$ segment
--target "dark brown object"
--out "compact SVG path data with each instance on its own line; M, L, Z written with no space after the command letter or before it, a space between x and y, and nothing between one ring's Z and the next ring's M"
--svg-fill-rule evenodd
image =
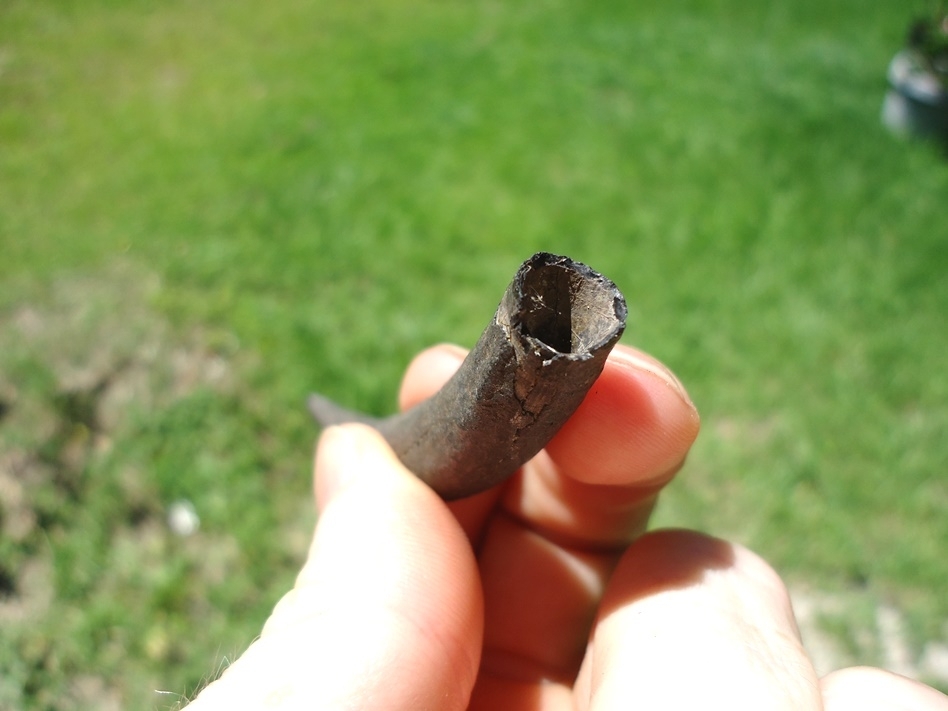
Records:
M521 266L505 293L493 319L454 376L434 396L406 412L379 420L346 410L320 395L309 396L308 409L322 426L352 422L371 424L384 436L404 465L448 501L472 495L502 482L540 451L574 412L603 369L606 358L624 330L627 309L624 297L613 283L587 266L564 257L539 252Z

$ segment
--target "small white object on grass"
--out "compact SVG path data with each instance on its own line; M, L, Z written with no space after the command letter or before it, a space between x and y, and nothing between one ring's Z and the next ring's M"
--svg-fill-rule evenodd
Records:
M179 536L186 537L192 535L197 532L200 526L200 519L193 504L187 500L179 500L172 503L168 508L167 519L168 525L171 531Z

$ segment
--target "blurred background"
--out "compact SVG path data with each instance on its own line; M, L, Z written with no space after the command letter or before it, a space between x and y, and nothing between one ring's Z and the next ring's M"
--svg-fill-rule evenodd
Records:
M879 122L888 64L924 3L808 0L751 4L738 0L513 0L362 0L356 4L324 0L4 0L0 5L0 709L173 708L248 646L303 559L313 524L309 467L316 432L303 407L311 389L377 414L393 411L400 375L414 353L438 341L472 346L518 265L538 249L569 255L608 275L624 290L632 312L624 341L650 351L677 371L703 415L703 430L691 459L659 507L656 524L698 528L745 543L769 559L789 582L818 666L877 663L948 688L948 222L948 162L940 144L893 136Z

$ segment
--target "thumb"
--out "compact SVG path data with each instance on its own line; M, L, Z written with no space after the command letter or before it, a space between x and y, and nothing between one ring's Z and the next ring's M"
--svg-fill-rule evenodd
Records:
M329 482L321 492L321 514L309 555L293 589L279 602L259 638L224 675L201 694L191 708L346 709L465 709L477 674L483 629L483 604L475 559L463 531L442 501L399 463L384 441L374 430L358 425L329 428L320 440L316 461L316 482Z

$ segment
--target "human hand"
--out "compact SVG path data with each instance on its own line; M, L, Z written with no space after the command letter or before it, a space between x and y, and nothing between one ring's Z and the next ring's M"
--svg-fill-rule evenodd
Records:
M293 590L276 606L259 639L188 707L194 711L213 709L480 709L521 711L700 708L826 710L918 709L948 711L948 698L921 684L878 670L852 668L819 680L801 644L787 593L779 578L762 559L738 546L688 531L643 532L658 493L679 469L698 431L698 415L678 381L662 365L638 351L618 345L587 399L549 446L508 483L471 498L446 504L402 466L374 431L355 425L327 429L317 449L315 481L320 518L309 555ZM433 394L455 370L465 353L443 345L424 352L410 365L400 394L403 408Z

